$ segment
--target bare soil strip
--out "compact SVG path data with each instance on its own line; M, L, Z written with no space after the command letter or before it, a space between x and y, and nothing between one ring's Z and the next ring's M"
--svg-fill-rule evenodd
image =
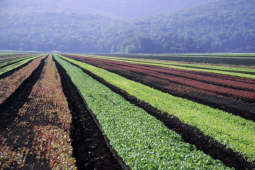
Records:
M249 72L234 71L224 70L218 69L206 68L193 66L191 65L196 63L190 63L191 66L177 65L169 64L165 63L165 64L160 63L160 65L171 66L176 66L188 68L192 68L209 70L225 71L228 72L241 73L255 75L255 73ZM151 62L142 61L144 62L139 62L139 64L147 63L151 64ZM122 58L123 62L128 61L133 61L135 60L123 59ZM228 67L225 65L220 65L220 66L224 67ZM182 63L186 63L184 62L179 62ZM201 63L197 63L200 64L201 66ZM213 65L214 65L216 64L211 64ZM210 64L206 64L209 65L210 65ZM231 66L230 64L229 66Z
M195 88L191 86L171 81L164 81L166 80L160 81L162 80L157 77L153 77L159 80L155 81L146 81L151 79L151 77L147 75L142 74L133 72L130 72L133 74L128 74L125 70L121 70L113 67L107 68L103 65L87 62L90 64L96 67L102 68L107 70L113 73L118 74L126 78L136 81L153 88L170 94L171 95L188 99L196 102L202 104L231 113L249 120L255 121L255 111L253 101L254 103L254 99L238 98L238 97L227 94L218 93L212 92L216 94L217 95L209 95L210 91L206 90L202 90L205 92L201 94L201 90L197 88L200 92L196 92ZM186 90L184 87L193 88L193 91L185 92L185 91L181 93L170 88L167 82L182 86L183 89Z
M59 63L54 60L61 77L61 81L63 88L64 93L67 98L68 104L72 114L72 119L71 134L74 157L75 157L77 161L77 165L78 169L101 169L110 170L129 169L125 164L121 158L112 150L109 144L109 139L103 133L102 127L99 124L91 110L89 110L84 100L79 92L77 88L72 82L69 76Z
M0 111L1 109L0 118L0 130L2 130L6 128L18 115L19 110L24 104L26 102L29 100L28 98L31 92L34 85L37 81L39 78L41 73L44 66L45 60L46 58L42 60L40 64L26 80L24 80L22 84L10 95L8 99L4 100L6 101L0 105ZM19 68L19 69L25 66L23 64L23 66ZM30 64L28 63L24 64L26 65ZM13 70L10 72L14 72Z
M186 74L168 72L164 71L169 68L165 68L165 70L158 71L159 70L151 70L151 68L163 68L159 66L157 67L148 65L138 64L133 64L133 66L129 66L122 64L124 65L117 63L119 64L113 64L109 62L104 62L96 61L84 60L82 61L86 61L88 63L96 65L105 65L110 67L124 69L120 66L128 67L132 67L129 69L131 70L127 69L129 71L135 72L139 74L141 74L141 72L136 71L132 70L132 68L136 68L140 70L141 71L147 70L147 68L149 72L153 72L156 74L165 76L166 75L177 77L181 77L183 78L201 82L204 83L215 85L222 87L224 87L239 90L255 92L255 89L251 88L250 89L242 87L239 87L227 84L221 83L216 82L200 78L192 77L193 76L188 73L188 77ZM177 83L179 82L172 81L170 82ZM230 82L234 84L236 81L234 82ZM141 68L140 66L142 66L142 70ZM156 77L159 78L159 76ZM159 79L164 79L162 78L161 78ZM80 61L79 58L78 60ZM167 81L169 81L168 79ZM183 85L185 85L184 83ZM188 86L187 84L186 86ZM192 85L191 87L193 87Z
M255 89L250 89L242 87L239 87L231 85L224 84L210 81L206 80L203 80L199 78L193 78L192 76L188 76L179 74L177 75L173 73L157 71L155 71L161 74L163 74L168 75L181 77L190 79L199 81L212 84L220 86L225 87L241 90L250 91L255 91ZM197 75L203 74L207 74L206 72L190 71L189 72L189 73ZM148 69L153 68L163 68L160 66L154 66L146 65L142 64L143 67L147 67ZM213 77L212 75L216 74L214 73L209 74L211 73L209 73L207 77ZM215 78L226 80L226 75L224 78L216 77ZM235 80L239 82L240 78L239 77L233 77L235 78L238 80ZM233 76L228 76L228 78L232 78ZM246 80L249 78L241 78L242 79L246 79ZM251 81L250 83L246 83L248 84L252 84ZM135 68L139 68L139 64L138 67ZM168 69L170 68L166 68L164 69ZM231 80L231 81L235 81L234 80ZM216 75L218 75L217 73ZM236 82L232 82L234 83Z
M119 54L104 54L104 56L110 56L126 58L144 59L157 60L161 60L179 62L183 62L202 63L212 64L237 65L244 65L252 67L254 67L255 61L254 59L245 59L241 57L243 56L234 56L236 57L240 57L240 59L236 58L232 58L228 56L224 56L227 58L223 58L207 57L209 56L203 57L194 57L196 56L187 57L181 56L183 57L175 56L168 56L142 55L137 55ZM103 54L98 54L99 56ZM94 55L96 55L95 53Z
M216 92L217 96L212 96L205 94L192 92L188 93L182 93L182 94L168 88L166 87L168 86L159 82L147 82L143 81L142 77L146 76L144 75L136 75L129 76L125 74L125 72L114 71L110 71L112 72L141 83L151 87L158 90L168 93L171 95L188 99L196 102L202 104L231 113L249 120L255 121L255 116L254 103L253 105L254 99L238 98L235 96L230 95L222 93L217 93ZM178 83L179 85L183 85L186 87L194 87L184 84ZM174 83L176 82L171 82Z
M183 66L183 65L180 67L191 68L201 69L204 70L202 69L207 70L212 70L223 71L228 72L241 73L255 75L255 73L251 72L247 72L237 71L224 70L218 69L206 68L191 66ZM175 66L181 66L179 65L172 65ZM167 64L161 64L164 65L169 65Z
M11 55L1 55L0 58L6 58L15 57L19 57L28 55L30 54L15 54Z
M26 66L15 72L11 75L3 79L0 79L0 105L19 87L23 81L31 75L34 70L38 67L41 62L42 59L46 57L47 56L42 56L42 57L35 59L29 64Z
M1 79L5 78L9 76L20 69L26 66L32 62L34 60L31 60L26 63L20 66L5 73L1 75L0 74L0 79Z
M224 164L230 167L233 167L238 170L249 169L255 169L255 162L248 162L241 154L230 149L218 142L214 138L205 135L197 128L181 122L178 117L176 117L165 112L163 113L159 110L148 103L145 102L138 99L134 96L130 95L123 90L107 82L103 79L94 74L89 71L82 68L77 65L70 62L72 64L80 68L87 74L99 82L103 84L109 88L116 93L122 96L126 100L135 105L141 108L164 123L168 128L173 130L180 134L185 142L196 145L198 149L211 156L212 158L221 160Z
M0 140L3 150L0 150L2 157L0 161L1 168L24 169L77 169L75 165L75 160L72 155L72 149L70 135L71 114L65 97L63 92L59 74L55 65L52 59L52 55L49 55L45 62L39 78L33 87L29 96L29 100L19 109L18 116L4 131L0 132Z
M0 66L0 69L6 67L17 63L21 61L16 61L16 62L8 64L9 65Z
M8 58L4 60L0 60L0 64L1 63L13 60L20 58L22 57L18 57L16 58ZM26 57L28 56L23 56Z

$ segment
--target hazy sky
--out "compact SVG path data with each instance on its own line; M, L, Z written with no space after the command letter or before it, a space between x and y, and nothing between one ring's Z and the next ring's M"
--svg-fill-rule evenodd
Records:
M53 0L55 1L49 0L0 0L0 12L12 12L19 11L28 12L32 11L39 12L45 12L61 11L63 12L74 11L82 13L94 13L92 14L98 13L102 15L115 17L126 18L134 18L144 16L148 16L156 14L188 8L215 0L154 0Z

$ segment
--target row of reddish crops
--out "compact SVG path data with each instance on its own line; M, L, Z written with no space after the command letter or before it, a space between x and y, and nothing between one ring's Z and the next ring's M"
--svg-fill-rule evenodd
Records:
M219 84L221 83L226 85L230 85L237 86L248 89L254 89L255 85L255 84L242 83L233 81L214 78L204 76L194 75L182 71L182 70L173 69L169 69L162 67L147 67L140 64L127 63L123 62L108 60L91 58L85 57L72 56L72 58L78 59L91 64L97 65L101 64L101 67L105 65L109 67L108 69L112 68L113 69L119 68L120 70L131 71L137 73L154 77L173 82L172 83L185 85L196 88L213 92L235 96L243 98L254 99L255 97L255 92L240 90L224 87L217 85L210 84L212 78L214 81L219 80ZM193 75L197 78L197 80L193 80ZM206 81L210 83L208 83L200 82L202 81ZM178 76L183 76L183 75L187 78L180 77ZM200 79L198 79L199 76Z
M196 74L201 72L194 71L190 71L178 69L162 67L153 66L138 64L128 63L116 61L113 62L108 60L106 61L107 60L102 61L102 59L96 59L98 63L106 64L115 66L116 64L120 66L125 66L133 68L137 68L140 70L147 70L154 73L163 73L167 75L182 76L180 77L190 78L196 80L204 81L214 83L240 88L254 90L255 88L255 80L253 80L254 82L254 84L247 83L243 82L240 82L235 79L236 80L230 80L226 79L226 76L224 79L220 78L210 77Z
M17 89L25 79L29 77L32 73L39 65L42 59L46 57L44 56L34 60L26 66L20 69L9 76L0 80L0 104L1 104Z
M0 59L6 58L15 57L28 56L32 54L20 54L18 55L4 55L0 56Z
M2 63L16 59L21 58L23 57L16 57L14 58L8 58L1 60L0 59L0 63ZM26 57L28 56L23 56Z
M60 76L52 59L52 54L46 60L45 65L39 79L34 86L28 100L19 111L19 116L2 132L0 132L0 152L1 158L0 163L1 169L9 168L11 167L15 169L19 168L21 169L25 168L38 169L77 169L75 164L76 160L72 156L72 149L70 135L70 126L72 119L66 98L62 90Z
M203 75L208 78L210 77L215 78L218 80L217 83L219 83L220 79L232 81L236 82L235 83L234 85L229 83L224 83L229 81L221 82L220 83L228 85L230 84L231 86L238 87L240 86L239 82L241 82L255 85L255 79L246 78L242 77L233 76L222 74L213 73L207 72L198 71L194 71L182 69L168 68L170 67L156 66L147 64L143 64L131 63L131 66L134 67L145 67L154 68L158 69L158 68L162 71L163 68L163 73L169 74L173 74L174 75L172 72L173 71L184 73L188 73L187 75L191 76L196 75ZM129 63L125 62L121 62L121 61L118 63L118 61L111 60L103 61L104 62L108 62L112 63L112 61L117 62L118 64L123 65L123 64L125 65ZM67 55L65 56L76 57L78 60L77 56L78 57L81 57L79 56ZM93 58L100 62L101 59L97 58ZM245 86L243 87L244 84L242 84L241 87L246 88ZM168 72L168 70L171 71L171 73ZM92 57L88 57L86 58L90 58ZM146 61L143 63L147 63ZM127 60L124 61L128 61L128 58ZM180 75L182 74L177 74ZM82 58L84 58L83 56ZM102 60L104 60L103 58ZM199 79L201 79L200 77ZM131 61L132 63L132 60Z
M13 60L26 57L32 56L32 54L28 54L24 55L19 55L15 56L17 55L11 56L0 56L0 63L2 63Z

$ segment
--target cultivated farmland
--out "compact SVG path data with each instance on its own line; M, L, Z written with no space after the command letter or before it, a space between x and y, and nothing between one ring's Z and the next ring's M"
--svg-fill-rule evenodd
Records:
M104 169L193 169L255 169L255 163L255 67L239 67L219 65L199 64L153 60L89 55L91 56L65 54L59 55L46 54L36 55L29 54L11 55L3 54L0 60L0 144L0 163L1 169Z

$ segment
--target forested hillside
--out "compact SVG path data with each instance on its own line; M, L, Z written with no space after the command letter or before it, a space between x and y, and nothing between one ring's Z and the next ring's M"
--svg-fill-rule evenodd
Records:
M78 7L76 12L70 9L63 12L61 5L55 6L53 4L44 10L43 6L35 8L36 10L17 10L10 11L1 9L0 22L0 49L23 50L48 51L55 50L66 52L94 52L107 53L111 52L140 53L159 53L182 52L255 52L255 4L253 0L217 0L191 8L140 18L128 19L114 18L91 13L88 6L88 11L83 11ZM79 1L75 1L73 5L78 4ZM32 5L36 1L30 1Z
M190 37L195 37L199 39L206 39L212 43L213 51L222 51L227 52L231 51L235 52L255 52L255 4L253 0L218 0L220 1L213 2L195 7L191 9L179 11L180 12L167 13L144 19L138 19L132 22L136 28L137 34L142 33L162 33L171 32L176 34L185 36Z

